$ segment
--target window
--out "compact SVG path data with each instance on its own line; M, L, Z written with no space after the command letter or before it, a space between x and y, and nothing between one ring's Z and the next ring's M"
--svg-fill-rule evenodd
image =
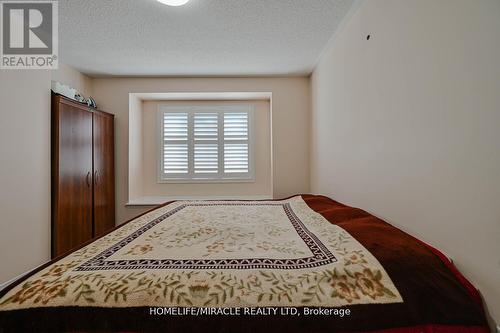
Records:
M159 131L159 145L158 182L227 182L251 181L254 179L253 172L253 150L251 137L252 131L252 111L249 105L214 107L202 106L184 107L160 106L158 114Z

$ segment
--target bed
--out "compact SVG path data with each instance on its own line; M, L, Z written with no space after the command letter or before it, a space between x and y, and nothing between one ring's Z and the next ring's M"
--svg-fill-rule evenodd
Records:
M415 332L464 333L485 333L489 330L479 293L441 252L362 210L346 206L323 196L298 195L284 200L260 201L183 201L169 202L130 221L74 251L51 261L13 283L0 292L0 332L147 332L171 332L200 330L208 332L362 332L411 333Z

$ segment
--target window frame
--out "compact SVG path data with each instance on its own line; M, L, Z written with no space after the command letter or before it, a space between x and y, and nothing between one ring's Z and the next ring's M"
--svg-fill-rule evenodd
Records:
M250 104L198 105L189 105L175 106L164 104L159 104L157 114L157 127L156 131L157 143L157 183L161 184L170 183L189 183L193 184L202 183L246 183L255 182L255 171L254 164L255 160L254 129L254 106ZM194 113L218 113L218 157L219 169L217 174L200 174L198 178L194 172ZM164 115L166 112L173 113L186 112L188 115L188 174L177 174L165 175L164 170ZM248 116L248 173L233 174L228 174L224 173L224 143L228 143L224 139L224 113L232 113L234 112L247 112Z

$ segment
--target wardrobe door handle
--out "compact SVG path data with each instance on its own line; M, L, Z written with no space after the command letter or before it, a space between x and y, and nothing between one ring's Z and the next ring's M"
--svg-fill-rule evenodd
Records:
M97 186L98 180L98 173L97 169L94 173L94 182Z
M90 177L91 177L91 173L90 170L87 174L86 178L86 182L89 188L91 186L91 182Z

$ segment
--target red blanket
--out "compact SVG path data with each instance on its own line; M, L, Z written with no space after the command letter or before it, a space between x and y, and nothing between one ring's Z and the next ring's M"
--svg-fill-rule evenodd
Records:
M405 301L401 304L373 306L356 305L355 317L362 321L370 322L370 327L365 327L366 332L378 328L377 332L398 333L428 332L443 333L489 332L479 293L441 252L362 210L344 205L323 196L303 195L304 199L308 205L332 223L339 225L353 236L371 252L383 266L400 292Z

